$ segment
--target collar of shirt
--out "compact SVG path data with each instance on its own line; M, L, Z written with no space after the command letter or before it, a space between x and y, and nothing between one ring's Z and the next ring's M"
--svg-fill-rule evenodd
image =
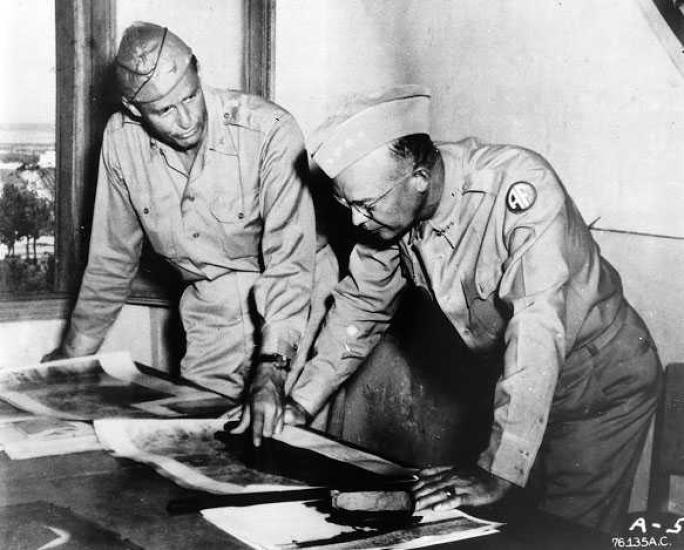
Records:
M451 150L441 144L436 144L444 163L443 190L438 206L432 217L419 223L411 232L409 239L409 244L422 240L432 233L442 235L455 223L455 210L459 202L459 198L463 191L464 178L458 162L454 159Z
M206 140L208 149L214 151L227 155L238 156L237 137L235 130L231 127L238 109L238 103L224 105L220 100L218 91L210 87L204 87L205 100L207 107L209 129Z
M491 191L492 176L493 172L487 168L475 170L471 168L472 157L481 146L480 142L474 138L468 138L456 143L437 143L436 146L440 152L444 163L444 184L441 199L433 216L417 225L411 233L410 242L423 239L432 232L438 235L443 235L459 222L458 210L462 202L461 198L465 193L474 192L486 193Z

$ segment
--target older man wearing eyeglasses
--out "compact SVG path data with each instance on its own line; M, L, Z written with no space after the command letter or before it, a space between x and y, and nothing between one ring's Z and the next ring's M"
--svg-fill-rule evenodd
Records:
M388 326L406 285L421 287L445 313L465 345L479 355L499 357L502 373L496 385L490 441L471 470L465 471L446 465L422 471L414 490L417 508L447 509L467 505L483 505L499 500L515 486L526 486L534 464L539 475L541 507L560 516L608 531L618 526L626 511L635 472L656 403L662 368L652 339L641 318L624 298L619 274L600 254L588 228L551 166L538 154L518 147L486 144L472 138L453 143L434 143L429 136L429 92L409 85L349 102L321 128L311 148L315 162L333 181L333 195L351 210L353 223L370 239L352 250L348 276L335 288L334 304L316 346L317 354L305 367L291 395L285 419L295 424L316 413L330 396L361 364Z

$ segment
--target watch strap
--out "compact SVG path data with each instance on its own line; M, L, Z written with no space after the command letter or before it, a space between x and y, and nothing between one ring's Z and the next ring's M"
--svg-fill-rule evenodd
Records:
M260 354L258 357L258 363L272 363L277 369L289 372L291 362L291 358L281 354L277 353L272 353L268 354Z

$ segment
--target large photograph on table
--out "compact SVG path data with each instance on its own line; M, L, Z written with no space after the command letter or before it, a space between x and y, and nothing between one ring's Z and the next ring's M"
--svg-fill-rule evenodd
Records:
M215 415L225 413L232 403L217 394L186 385L174 383L138 368L127 353L112 353L57 361L0 371L0 399L34 414L70 420L91 420L110 417L155 417L206 416L209 412Z
M264 442L260 448L255 448L250 441L250 435L233 435L223 431L224 419L106 419L94 421L95 430L102 445L117 455L151 465L161 474L184 487L219 494L280 490L317 486L341 487L378 485L389 480L409 480L415 471L304 429L288 426L271 441Z

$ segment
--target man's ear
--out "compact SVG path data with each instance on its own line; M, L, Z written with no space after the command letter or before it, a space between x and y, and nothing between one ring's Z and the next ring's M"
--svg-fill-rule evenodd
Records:
M430 172L423 167L418 168L414 169L412 180L412 184L417 191L421 193L426 192L429 184L430 178Z
M125 98L122 98L121 101L125 109L131 113L135 118L142 118L142 115L140 111L137 107L137 106Z

